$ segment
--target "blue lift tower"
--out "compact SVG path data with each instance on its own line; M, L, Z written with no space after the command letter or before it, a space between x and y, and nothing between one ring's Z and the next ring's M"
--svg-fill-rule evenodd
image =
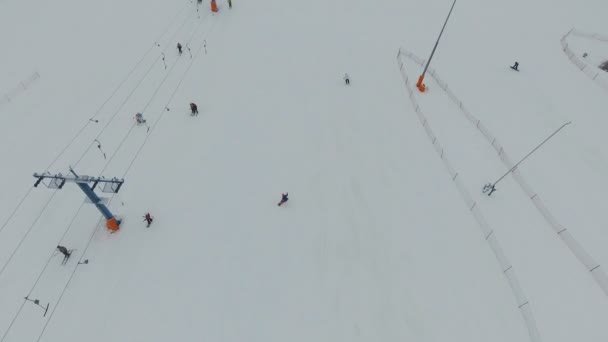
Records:
M78 176L70 166L70 172L73 174L64 176L60 173L53 175L48 172L42 174L34 173L34 176L37 180L33 187L37 187L41 183L52 189L62 189L66 182L70 182L75 183L85 194L92 203L93 203L106 219L106 227L113 232L119 230L121 221L114 216L100 198L99 198L94 191L99 184L102 192L107 193L118 193L125 180L116 178L108 179L102 177Z

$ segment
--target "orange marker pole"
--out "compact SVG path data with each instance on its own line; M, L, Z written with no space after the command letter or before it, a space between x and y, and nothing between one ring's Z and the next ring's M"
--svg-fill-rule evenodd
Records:
M456 0L454 0L450 10L441 30L430 56L425 67L423 72L419 78L418 82L417 83L417 88L422 92L426 91L426 87L423 83L424 77L432 59L437 48L440 39L443 33L456 2Z

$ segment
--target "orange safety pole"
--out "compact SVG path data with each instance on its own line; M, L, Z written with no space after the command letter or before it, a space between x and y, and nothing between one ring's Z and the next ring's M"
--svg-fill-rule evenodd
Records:
M424 83L423 84L424 78L424 74L421 74L417 82L416 86L419 90L420 92L424 92L426 89L426 87Z
M118 226L120 225L119 221L115 220L117 219L113 217L112 218L107 220L106 222L106 226L110 231L114 232L118 231L120 227Z
M212 12L218 12L218 9L217 4L215 0L211 0L211 8Z

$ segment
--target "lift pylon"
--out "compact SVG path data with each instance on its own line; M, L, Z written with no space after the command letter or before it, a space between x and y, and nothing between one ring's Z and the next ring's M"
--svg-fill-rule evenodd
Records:
M106 219L106 226L109 230L114 231L119 230L121 221L112 214L103 201L94 191L98 184L102 192L107 193L118 193L124 182L124 179L119 179L115 177L111 179L106 179L103 177L80 176L76 174L72 168L70 168L71 175L64 176L60 173L54 175L47 172L41 174L35 173L33 175L37 180L33 187L37 187L41 183L52 189L62 189L66 182L75 183L85 194L89 200L93 203Z

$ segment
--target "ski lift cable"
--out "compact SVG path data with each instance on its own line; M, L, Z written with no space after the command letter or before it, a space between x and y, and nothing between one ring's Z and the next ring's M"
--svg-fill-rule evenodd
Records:
M183 81L187 75L195 60L198 55L202 49L204 45L202 44L195 52L194 56L195 58L190 60L190 62L187 68L184 72L179 82L173 91L169 99L160 114L158 118L151 126L152 132L156 126L166 112L164 109L168 107L176 94ZM138 150L128 166L125 171L121 178L125 178L144 146L145 146L150 135L149 134L144 138L144 142L140 146ZM212 33L215 26L215 21L214 21L210 30L207 35L210 35Z
M7 267L10 263L12 259L23 243L29 235L33 228L40 219L45 211L48 207L52 200L58 192L53 192L53 193L46 202L42 209L39 213L34 221L30 225L24 236L20 240L17 246L13 251L3 266L0 270L0 278Z
M40 340L58 304L61 300L77 268L80 263L73 270L69 279L60 295L58 300L56 304L51 312L50 316L38 338ZM178 84L174 90L167 104L168 105L175 95L183 80L187 74L193 63L192 60L188 67L182 76ZM50 255L52 256L48 259L47 263L39 274L37 279L31 289L30 294L33 292L36 286L43 275L45 271L49 264L53 254ZM89 246L96 232L99 231L99 223L93 232L86 245L81 256L81 260L84 257L85 253ZM83 202L78 210L74 215L70 224L69 224L60 241L64 238L85 202ZM146 136L146 139L134 157L127 170L128 171L139 153L145 144L148 136ZM20 313L25 304L25 300L15 316L11 325L12 326L14 322ZM29 233L35 224L39 219L42 215L43 211L42 210L40 214L36 221L32 224L28 232ZM196 31L194 30L190 40L194 37L194 35L198 30L202 22L197 25ZM44 209L50 204L51 200L56 193L55 191L47 203ZM115 197L112 195L108 204L110 204ZM198 54L202 48L200 46L195 55L199 55ZM157 124L160 119L160 117L154 123L153 128ZM10 328L6 331L5 335L1 341L3 341L5 337L8 333ZM119 149L126 138L126 136L119 146ZM13 255L19 249L19 245L15 251L14 251ZM108 166L110 161L109 160L104 169ZM22 239L21 244L25 239L27 236ZM166 76L163 80L163 84L166 79ZM164 109L161 115L161 118L164 113ZM176 65L175 61L172 67ZM5 265L2 271L7 267ZM117 149L112 157L116 154ZM214 24L212 28L213 31ZM129 130L131 131L133 127Z
M172 19L170 23L167 27L157 38L154 43L144 54L140 59L132 68L110 95L94 113L92 118L89 119L77 132L65 146L55 157L44 170L48 171L76 140L84 131L92 121L91 119L95 118L126 82L143 62L157 44L157 43L169 30L174 23L179 17L179 16L188 6L189 1L185 1L184 5L178 13ZM31 193L34 187L32 186L25 194L0 227L0 233L2 232ZM172 37L170 41L172 41L176 33L180 31L178 30ZM184 20L184 22L180 28L182 27L187 20Z
M54 306L43 328L38 337L37 342L39 342L52 318L56 309L59 305L80 263L80 262L84 257L95 235L100 229L101 225L98 224L91 235L81 255L79 262L72 271L68 280ZM192 65L194 60L192 60L173 92L167 104L169 104L175 95L187 73ZM141 146L129 165L125 173L126 174L130 169L141 150L147 141L149 135L146 135L144 142ZM165 111L164 106L161 114L151 127L154 128L161 118ZM108 206L112 203L115 198L115 193L109 198ZM201 52L202 44L195 54L196 55ZM215 25L212 25L210 32L212 32ZM108 166L110 161L109 160L104 169ZM115 152L112 156L116 155L116 150Z
M56 254L56 250L54 250L48 258L44 266L38 275L33 285L31 286L30 290L25 298L27 298L31 296L37 285L44 274L48 266L53 258ZM24 299L24 300L11 321L0 342L4 341L10 330L22 311L28 299ZM80 211L86 202L83 201L67 227L59 240L58 244L60 245L71 228L74 222Z
M173 70L178 63L179 60L176 59L171 65L171 66L163 79L155 90L153 94L150 98L146 104L143 109L144 112L153 101L156 97L157 94L171 74ZM130 135L132 131L136 126L134 122L128 131L120 142L116 148L111 154L108 159L106 164L99 174L100 176L104 172L112 161L114 157L124 144L127 139ZM203 21L201 21L195 28L192 33L188 42L188 44L193 40L202 25ZM166 106L163 106L161 118L165 111ZM182 80L185 76L184 74ZM181 79L180 82L181 85Z
M40 341L45 331L53 316L56 309L59 305L74 275L80 264L80 262L84 257L96 233L100 231L101 224L98 224L92 233L82 253L78 263L74 269L73 269L67 282L57 300L39 336L38 337L37 341ZM192 60L183 75L178 84L175 88L167 104L168 105L172 100L180 86L187 73L190 69L192 65L194 60ZM134 161L145 144L149 135L146 135L146 139L139 149L126 170L125 175L130 169ZM164 112L164 106L160 117L156 120L152 127L153 129L161 119ZM114 193L109 199L108 206L112 203L115 198L116 198ZM202 48L202 44L196 52L195 56L199 54ZM212 32L215 25L214 24L209 32Z

